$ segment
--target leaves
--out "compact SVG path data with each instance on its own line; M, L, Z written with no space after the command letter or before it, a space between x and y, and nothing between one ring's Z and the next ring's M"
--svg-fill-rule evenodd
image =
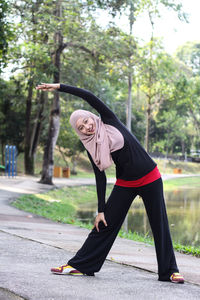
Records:
M172 57L164 51L161 41L155 37L145 45L132 34L128 34L118 28L114 20L105 27L96 24L95 15L99 9L104 9L114 16L118 13L132 15L132 25L134 34L134 23L138 16L145 11L150 14L154 28L156 24L155 19L160 16L161 7L172 10L184 19L181 2L173 0L144 0L96 1L84 0L62 1L62 13L60 17L54 15L57 1L48 0L40 1L23 0L19 2L14 1L8 2L3 1L4 9L0 17L12 33L14 42L10 43L8 30L2 45L6 46L6 56L12 64L11 71L14 75L3 92L0 101L0 105L4 106L7 98L12 106L11 110L15 112L14 120L19 123L22 129L21 136L23 136L24 125L21 121L19 111L24 112L24 102L31 80L34 86L41 82L52 82L53 75L56 69L52 63L55 59L56 51L61 50L61 74L62 82L88 89L98 96L115 112L122 122L126 123L126 103L128 95L128 78L131 73L133 81L132 90L132 131L143 144L145 132L146 115L147 109L150 109L150 149L152 150L158 147L165 152L168 145L171 151L180 151L182 142L188 150L194 145L199 148L199 95L200 91L199 74L200 48L199 43L188 43L177 50L176 57ZM68 122L69 116L72 111L79 108L91 109L85 102L69 95L62 94L61 107L61 127L58 145L69 158L81 151L77 136L73 132ZM43 125L41 134L40 145L44 144L47 133L49 111L53 95L49 93L49 99L45 104L42 120ZM37 114L39 110L38 95L33 88L31 124L35 124ZM0 118L2 134L6 133L5 126L6 113L1 111ZM62 33L60 50L55 42L55 35L58 31ZM11 21L15 17L15 24L9 24L7 15ZM15 139L13 128L9 139ZM10 116L6 121L11 125ZM166 142L169 137L171 142ZM182 126L182 131L178 130Z

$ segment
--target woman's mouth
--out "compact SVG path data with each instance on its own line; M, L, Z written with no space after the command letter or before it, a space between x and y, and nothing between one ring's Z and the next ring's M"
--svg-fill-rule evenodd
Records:
M88 131L91 132L93 132L94 131L93 126L92 124Z

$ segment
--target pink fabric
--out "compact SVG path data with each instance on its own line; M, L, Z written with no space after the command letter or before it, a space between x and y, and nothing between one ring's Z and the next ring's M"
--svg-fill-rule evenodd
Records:
M92 113L88 111L82 110L76 110L71 114L70 119L70 123L75 130L79 136L81 141L90 154L94 162L101 172L111 166L112 162L111 152L121 149L124 145L124 139L122 135L119 130L114 127L110 125L104 124L99 117ZM95 122L96 126L96 130L94 134L90 135L86 135L82 133L77 129L76 125L77 119L85 117L91 117Z

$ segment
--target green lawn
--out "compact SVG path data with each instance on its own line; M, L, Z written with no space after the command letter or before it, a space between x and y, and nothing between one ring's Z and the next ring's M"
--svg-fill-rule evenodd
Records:
M169 179L164 181L164 190L168 190L181 189L200 189L200 176L197 176L193 177L189 177L177 178Z
M200 164L198 163L186 162L161 159L155 159L159 169L162 174L168 174L173 173L174 168L178 168L182 170L182 173L187 174L200 174ZM77 170L78 172L78 177L90 177L94 176L90 161L89 160L86 154L84 153L85 154L81 154L78 160ZM43 158L43 154L41 149L38 149L35 161L35 174L39 176L42 168ZM66 167L66 165L61 155L57 149L55 149L54 161L54 165L57 166ZM24 173L24 156L21 152L18 157L18 174ZM106 172L107 176L110 177L115 177L115 167L113 164ZM69 158L68 161L69 165L71 168L71 163Z
M68 187L61 189L55 189L43 194L25 195L20 197L12 203L14 206L25 211L31 212L38 215L51 219L51 220L66 223L73 223L76 212L76 210L81 203L97 202L96 190L96 186L83 186L79 187ZM108 185L107 193L111 189Z

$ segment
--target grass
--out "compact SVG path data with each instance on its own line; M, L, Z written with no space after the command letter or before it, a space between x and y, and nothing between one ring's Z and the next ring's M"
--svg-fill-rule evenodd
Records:
M196 247L192 246L182 245L178 243L173 243L174 249L179 252L186 254L192 254L193 256L200 257L200 247Z
M152 236L151 238L148 234L144 235L138 234L140 233L130 231L130 230L127 232L122 229L121 229L118 235L122 238L124 238L139 242L148 243L146 244L154 245L154 240L153 242Z
M179 161L164 159L154 159L158 165L159 171L160 169L161 174L172 174L175 168L181 169L183 174L200 174L200 165L199 163L189 162Z
M122 230L120 230L119 235L120 237L128 239L135 241L146 243L152 245L154 245L154 241L153 238L148 235L142 235L136 232L133 232L129 231L128 233ZM178 244L180 243L173 242L173 246L175 250L181 253L188 254L192 254L193 256L200 257L200 247L189 246Z
M200 165L199 163L187 162L177 161L162 159L154 159L158 165L159 170L163 174L169 174L173 173L174 168L178 168L182 170L182 173L187 174L200 174ZM77 169L78 173L78 177L94 177L93 172L90 161L85 153L81 153L79 158L78 161ZM42 168L43 156L42 149L38 148L37 155L35 161L35 172L36 176L39 176ZM56 166L66 167L66 164L63 159L57 148L55 148L54 163L55 167ZM18 157L18 174L23 174L24 172L24 156L21 152ZM115 177L115 167L113 164L106 172L107 176L110 177ZM71 163L70 159L68 159L68 163L71 168Z
M90 229L94 226L90 223L84 223L76 219L76 211L79 206L84 203L92 204L96 203L96 186L82 186L80 187L69 187L61 189L56 189L52 190L47 193L43 194L27 195L21 196L11 204L20 209L34 214L39 215L57 222L72 224L82 227ZM179 187L199 187L199 183L200 177L189 177L187 178L170 179L165 182L165 189L168 190ZM153 245L153 240L150 236L146 235L142 235L136 232L126 232L120 229L119 235L120 237L130 239L136 241L147 243ZM192 246L182 245L178 243L174 243L174 247L178 252L190 254L200 257L200 247L196 247ZM111 192L112 186L108 184L107 189L107 195Z
M71 203L63 203L55 202L57 201L52 202L48 200L41 199L40 195L24 195L26 196L22 196L13 202L12 205L22 210L50 219L54 221L65 223L72 223L73 217L74 216L76 211L76 207Z
M200 176L197 176L193 177L189 177L177 178L169 179L164 181L164 190L168 191L176 189L200 189Z
M96 201L96 190L95 186L82 186L80 187L68 187L61 189L55 189L43 194L28 195L24 195L20 197L12 203L12 205L22 210L36 214L50 219L54 221L65 223L73 223L76 213L78 206L82 203L91 203ZM111 188L108 187L108 193Z

